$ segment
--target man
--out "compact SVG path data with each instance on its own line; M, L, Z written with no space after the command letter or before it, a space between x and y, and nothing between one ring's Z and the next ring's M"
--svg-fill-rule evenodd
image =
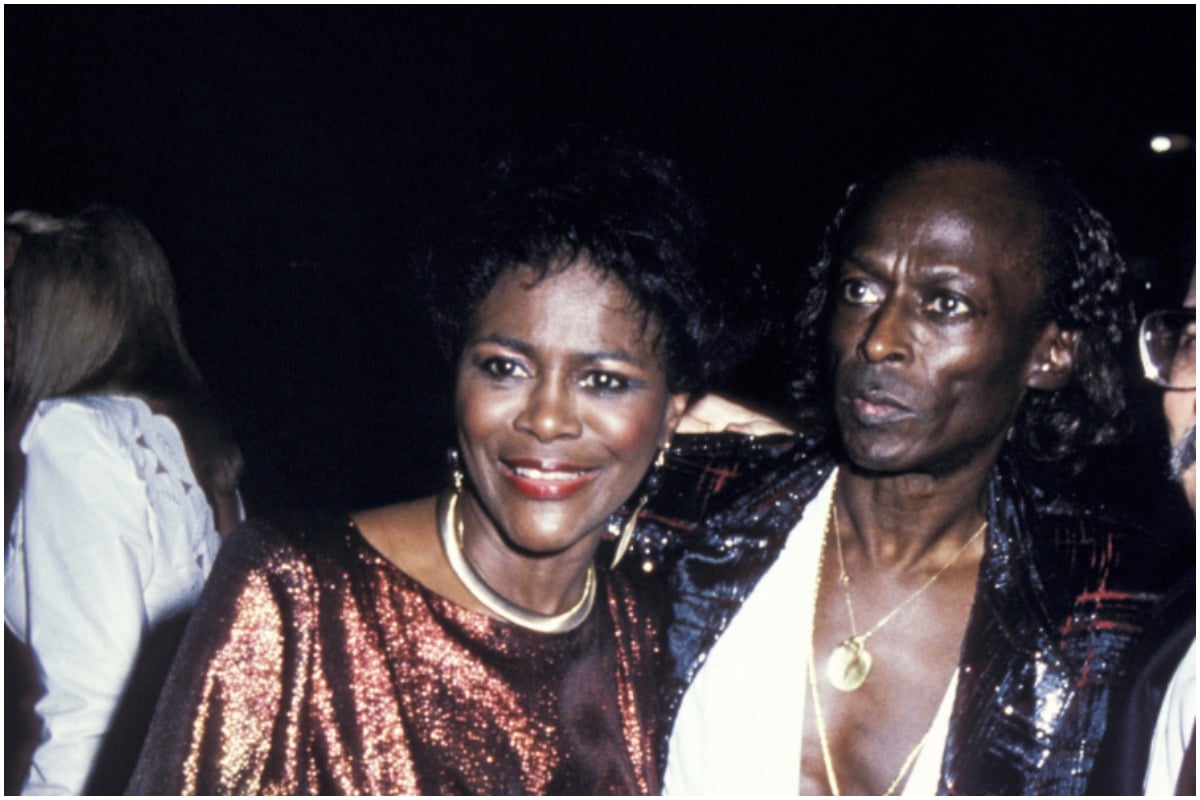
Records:
M1113 247L1109 228L1053 164L981 150L946 152L908 162L883 178L852 190L830 229L808 304L799 317L824 346L811 348L797 393L814 408L826 397L833 408L832 435L822 440L811 414L801 418L801 437L763 485L723 503L669 570L680 611L672 624L679 687L695 679L683 697L669 755L667 789L672 793L848 793L1079 794L1091 767L1116 666L1157 595L1136 545L1143 537L1053 491L1090 446L1112 441L1124 402L1114 352L1132 322L1124 266ZM667 688L669 709L679 702L678 687ZM660 518L679 519L668 509L654 509Z
M1113 711L1095 776L1089 785L1090 794L1170 794L1195 795L1195 579L1194 570L1168 592L1132 662L1136 671ZM1144 319L1141 326L1140 351L1146 378L1163 388L1163 406L1171 445L1170 466L1172 477L1179 481L1194 514L1196 485L1195 442L1196 405L1195 400L1195 275L1194 270L1182 309L1155 312Z

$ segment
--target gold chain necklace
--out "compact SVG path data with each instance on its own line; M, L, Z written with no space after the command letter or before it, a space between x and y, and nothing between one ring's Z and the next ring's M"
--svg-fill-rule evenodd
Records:
M814 717L822 753L822 758L830 791L835 796L841 796L839 784L837 780L820 702L816 675L815 648L817 609L819 598L824 557L832 521L836 524L836 502L832 494L830 512L827 516L822 543L819 553L814 595L812 628L808 658L808 674L814 708ZM913 767L933 728L932 723L905 759L899 771L882 796L891 796L900 785Z
M889 622L940 578L983 533L988 525L986 520L945 564L919 588L863 634L859 635L849 587L850 579L845 568L836 504L836 483L834 498L832 502L830 515L833 522L833 536L836 543L840 573L838 582L843 591L851 628L852 636L842 641L831 653L827 662L827 677L837 689L847 692L855 691L864 683L870 671L873 660L871 653L866 649L866 641Z
M522 627L543 633L560 633L572 630L585 620L593 607L596 591L595 566L590 564L586 575L585 584L580 600L570 609L558 615L547 615L527 610L513 603L490 587L468 562L462 548L463 526L461 517L457 512L459 493L457 489L451 493L438 525L442 545L453 572L473 596L486 608L502 619Z

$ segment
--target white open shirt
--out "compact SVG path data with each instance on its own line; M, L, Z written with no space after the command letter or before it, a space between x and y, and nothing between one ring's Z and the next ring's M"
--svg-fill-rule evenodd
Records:
M680 795L796 795L799 789L805 707L808 691L807 663L811 644L817 570L836 472L807 507L790 534L776 563L767 571L711 651L685 695L671 738L664 793ZM930 734L904 786L903 795L936 795L958 673L952 678L931 726Z

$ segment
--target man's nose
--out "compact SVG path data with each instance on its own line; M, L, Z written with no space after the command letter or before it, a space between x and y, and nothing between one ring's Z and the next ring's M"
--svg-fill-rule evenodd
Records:
M526 405L515 421L517 429L530 434L542 441L550 441L557 438L578 436L582 428L577 411L575 394L568 382L556 376L548 375L538 380L529 395Z
M886 299L878 308L870 320L864 335L859 345L859 351L862 358L871 363L898 362L907 361L911 354L911 344L907 323L901 301L893 296Z

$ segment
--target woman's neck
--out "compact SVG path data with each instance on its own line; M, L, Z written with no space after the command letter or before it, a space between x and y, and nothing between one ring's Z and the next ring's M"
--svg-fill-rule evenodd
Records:
M482 580L495 592L521 608L541 614L558 614L577 605L585 590L589 569L593 566L600 535L589 535L565 550L551 554L532 554L516 550L469 493L464 492L460 498L459 515L462 526L462 550L468 563Z

